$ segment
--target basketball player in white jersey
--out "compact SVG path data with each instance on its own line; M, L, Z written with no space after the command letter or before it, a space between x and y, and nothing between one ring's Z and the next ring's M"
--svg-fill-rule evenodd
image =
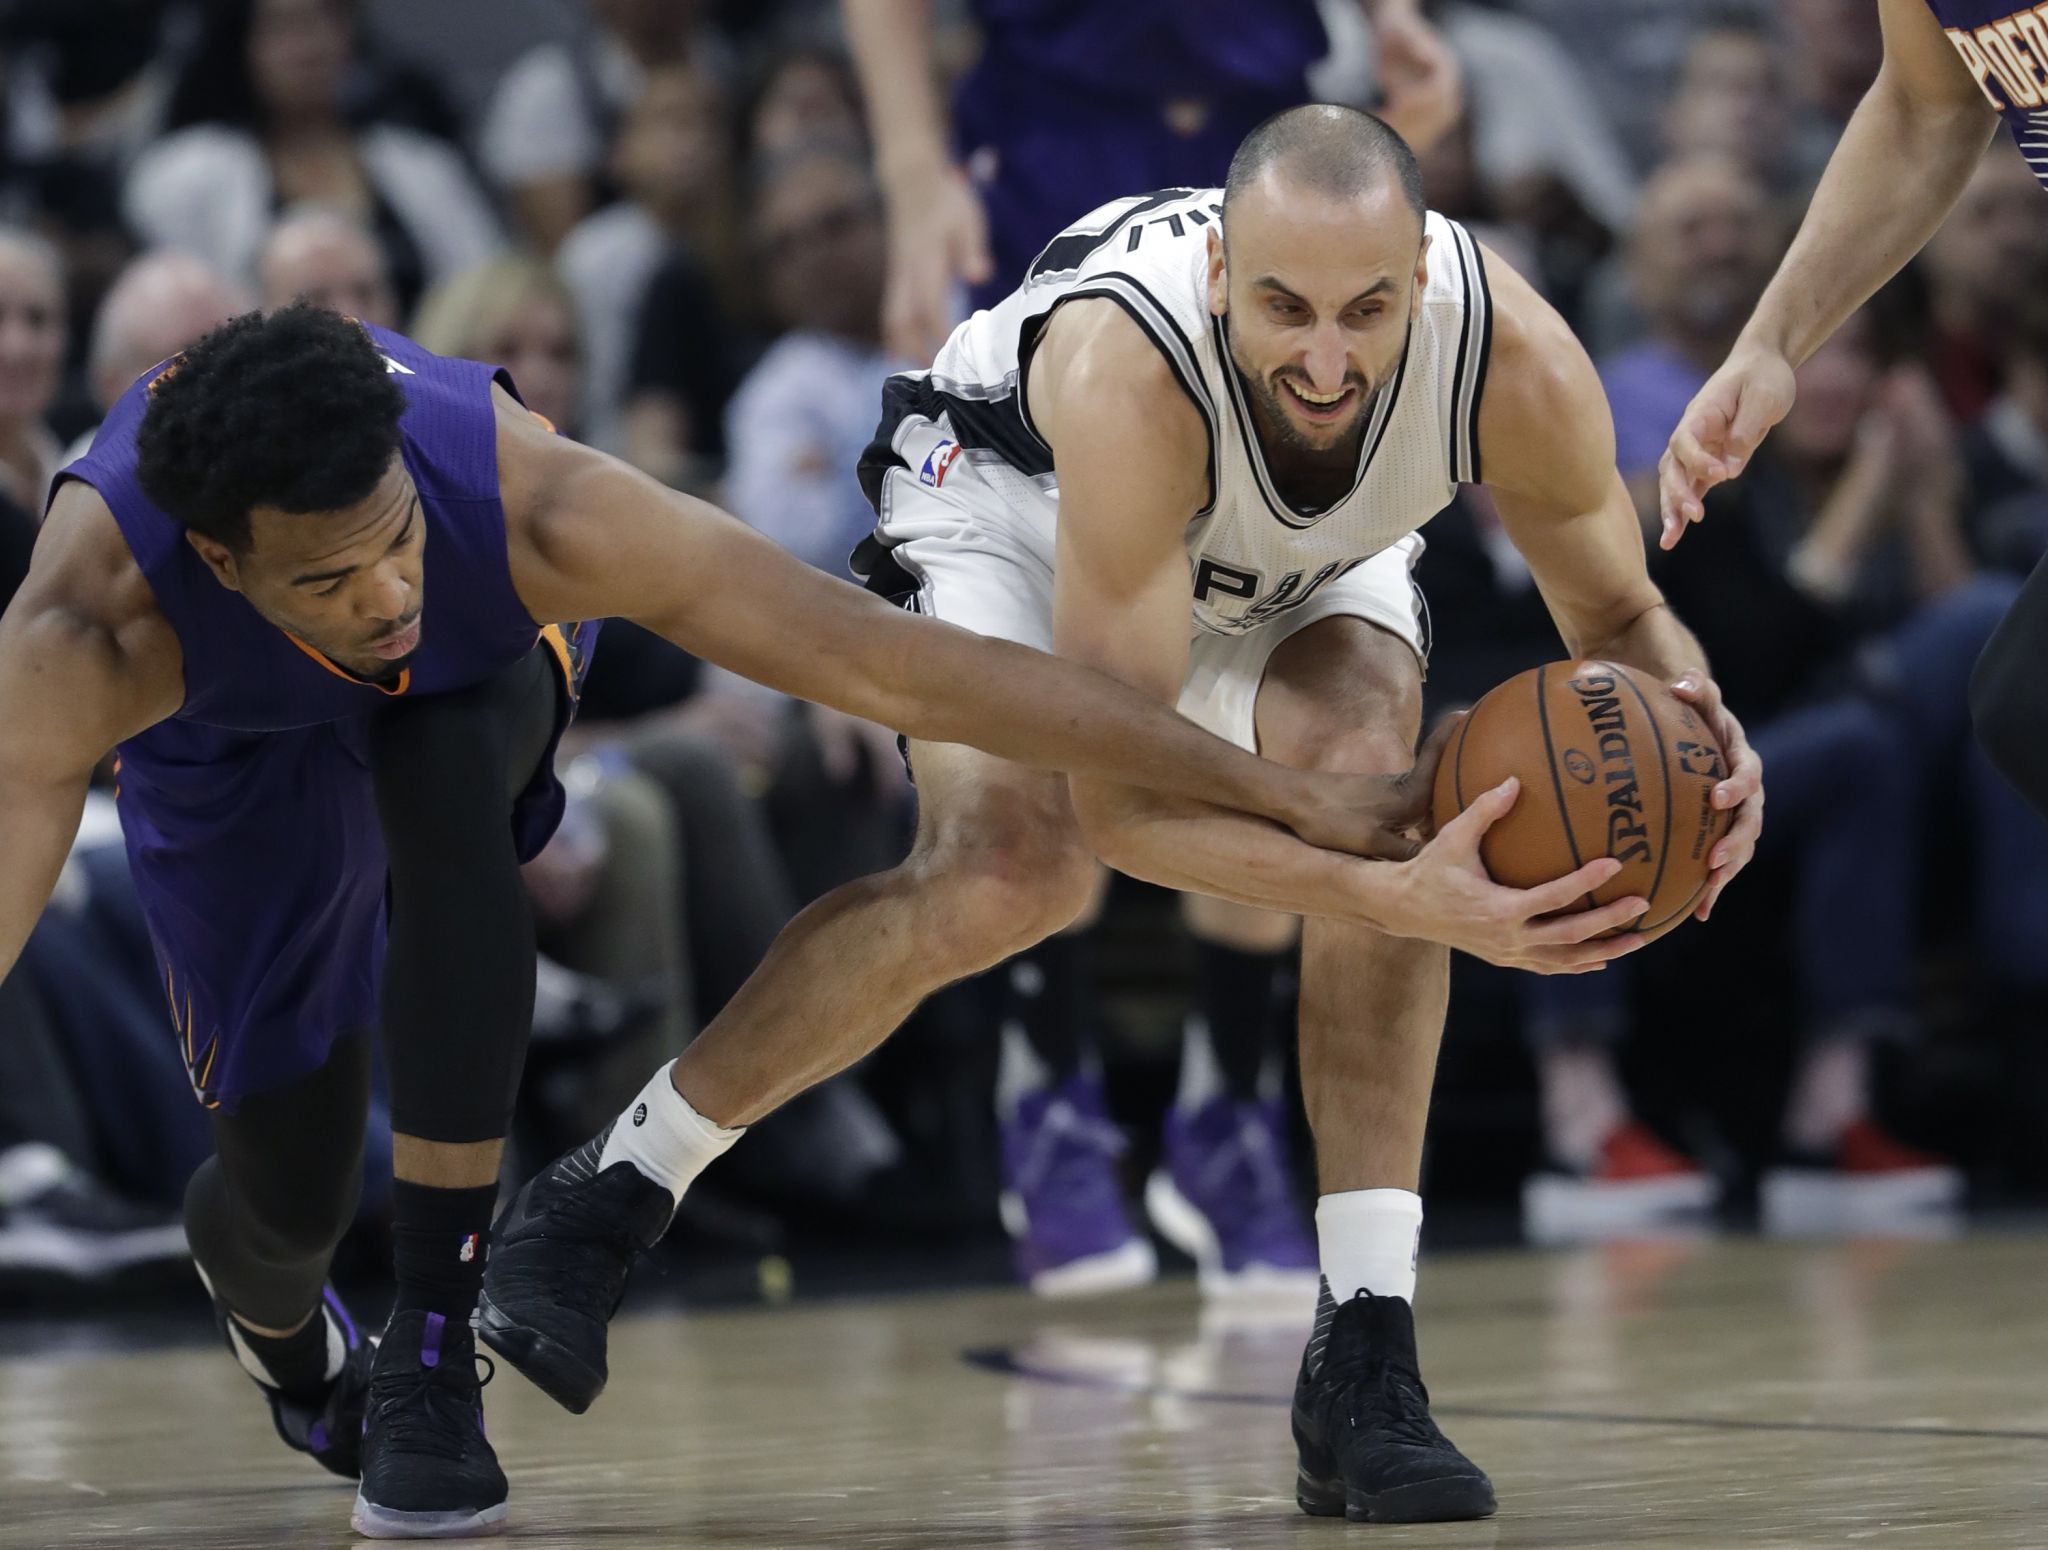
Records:
M1348 109L1309 106L1269 119L1238 150L1226 190L1172 191L1106 205L1045 248L1022 290L958 328L931 370L893 379L864 469L880 518L866 558L876 584L906 586L912 606L980 632L1058 649L1142 687L1218 734L1297 767L1397 772L1414 762L1427 629L1410 573L1424 524L1464 481L1487 480L1573 654L1614 657L1674 683L1712 719L1732 759L1714 800L1736 819L1714 854L1703 914L1751 854L1761 818L1761 770L1687 633L1647 577L1638 522L1614 466L1612 424L1590 361L1532 288L1455 224L1424 211L1413 155L1380 121ZM1097 859L1166 885L1303 915L1301 1069L1323 1191L1316 1218L1326 1291L1297 1386L1298 1500L1308 1512L1402 1522L1484 1516L1495 1507L1490 1481L1435 1429L1419 1376L1412 1320L1423 1130L1446 1003L1449 946L1547 973L1594 970L1638 943L1592 936L1639 915L1640 898L1544 923L1533 913L1577 902L1569 892L1512 894L1480 885L1471 844L1516 799L1512 783L1483 797L1412 860L1331 866L1269 824L1081 780L1065 782L956 746L912 743L922 828L910 862L813 906L727 1013L612 1128L529 1183L498 1226L480 1329L486 1341L566 1405L581 1410L604 1385L604 1326L638 1250L658 1237L681 1190L755 1117L876 1043L932 987L983 969L1068 924L1089 903ZM947 901L942 918L905 909L912 889ZM1603 857L1552 888L1571 891L1616 865Z

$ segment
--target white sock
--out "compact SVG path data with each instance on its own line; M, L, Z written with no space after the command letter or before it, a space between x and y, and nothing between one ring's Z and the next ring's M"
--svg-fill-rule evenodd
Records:
M266 1387L276 1389L282 1386L247 1341L244 1328L238 1317L230 1313L227 1323L231 1347L239 1363L250 1376ZM314 1315L323 1321L326 1336L325 1381L331 1382L339 1375L347 1355L346 1337L324 1300Z
M1335 1299L1341 1304L1363 1289L1377 1296L1397 1296L1413 1304L1422 1209L1420 1195L1408 1190L1384 1188L1326 1194L1319 1199L1315 1213L1321 1270Z
M1183 1053L1175 1105L1184 1112L1194 1112L1225 1091L1224 1077L1214 1051L1211 1031L1205 1019L1198 1014L1189 1014L1184 1021Z
M1020 1022L1008 1021L1000 1029L999 1062L994 1095L998 1117L1006 1122L1014 1117L1023 1098L1044 1089L1052 1079L1051 1069L1037 1053Z
M1553 1161L1583 1173L1592 1171L1605 1140L1629 1120L1629 1108L1610 1051L1598 1046L1559 1045L1542 1049L1537 1058L1542 1125L1546 1147Z
M672 1085L673 1061L660 1068L614 1124L598 1159L598 1172L623 1159L632 1162L645 1176L666 1188L677 1201L703 1169L726 1151L745 1133L744 1127L726 1129L701 1116Z
M1867 1041L1857 1037L1841 1037L1825 1041L1809 1052L1794 1082L1785 1123L1785 1139L1795 1150L1818 1153L1831 1151L1849 1125L1869 1111L1869 1053Z

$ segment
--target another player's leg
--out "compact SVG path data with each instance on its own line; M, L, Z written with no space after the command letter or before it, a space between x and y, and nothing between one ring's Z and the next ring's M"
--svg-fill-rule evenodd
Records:
M1976 735L1994 763L2039 813L2048 817L2048 675L2041 670L2048 661L2048 561L2041 562L2032 573L1983 650L1971 678L1969 700Z
M534 928L514 846L514 808L550 750L562 694L552 659L538 650L495 679L470 691L391 706L378 718L371 735L371 763L390 872L390 926L381 1009L393 1115L396 1301L373 1370L354 1527L369 1537L440 1537L491 1532L503 1521L508 1487L484 1432L471 1319L484 1269L501 1154L530 1029L535 967Z
M1418 1188L1425 1124L1448 997L1448 950L1318 918L1303 925L1300 1031L1302 1080L1322 1190L1315 1218L1325 1289L1297 1384L1293 1420L1299 1454L1298 1501L1309 1513L1375 1521L1429 1521L1486 1516L1495 1506L1491 1483L1435 1426L1419 1371L1412 1306L1421 1211ZM1362 620L1338 617L1310 624L1274 649L1256 705L1260 747L1269 757L1299 765L1372 773L1410 766L1420 718L1420 669L1408 644Z
M1710 1221L1720 1193L1714 1176L1637 1119L1623 1080L1618 1052L1632 1031L1633 964L1623 959L1598 975L1516 975L1529 1047L1536 1070L1545 1165L1523 1183L1524 1234L1538 1243L1556 1243L1703 1226Z
M339 1475L357 1475L372 1348L326 1280L331 1254L353 1219L362 1181L365 1118L370 1085L370 1038L366 1030L338 1040L322 1067L286 1086L249 1095L212 1116L217 1152L195 1172L187 1188L184 1218L196 1265L214 1299L217 1319L232 1351L266 1395L280 1438Z
M1123 1198L1117 1166L1126 1140L1110 1119L1094 1037L1098 1028L1092 928L1108 878L1101 872L1096 894L1079 924L1018 955L997 971L1004 979L996 1101L1000 1131L1003 1223L1012 1238L1019 1275L1037 1294L1049 1296L1088 1295L1143 1284L1156 1276L1156 1254L1148 1237L1134 1225Z
M1298 927L1295 918L1194 894L1181 901L1196 956L1196 997L1184 1029L1182 1065L1176 1098L1166 1117L1162 1162L1146 1185L1147 1210L1160 1232L1196 1260L1201 1285L1208 1294L1315 1291L1317 1254L1298 1200L1276 1042L1282 981L1292 971Z
M585 1410L606 1384L605 1331L633 1263L665 1230L676 1203L700 1171L736 1141L743 1127L872 1050L934 989L993 965L1070 924L1085 908L1096 885L1096 865L1079 839L1061 781L952 745L917 745L913 751L921 804L919 839L903 865L836 889L804 910L779 937L764 963L682 1056L656 1073L638 1099L597 1138L560 1159L522 1189L500 1221L478 1327L486 1342L572 1412Z

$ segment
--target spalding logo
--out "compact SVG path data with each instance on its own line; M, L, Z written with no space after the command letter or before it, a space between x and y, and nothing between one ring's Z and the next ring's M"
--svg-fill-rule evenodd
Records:
M647 1116L647 1107L645 1102L636 1104L632 1122L635 1127L643 1126Z
M1599 777L1605 786L1608 855L1624 862L1653 860L1648 827L1642 821L1643 807L1629 731L1616 678L1610 674L1592 673L1568 680L1569 687L1580 700L1596 744Z
M1581 750L1574 748L1566 751L1563 761L1566 772L1573 778L1582 784L1592 784L1596 776L1596 770L1593 760Z

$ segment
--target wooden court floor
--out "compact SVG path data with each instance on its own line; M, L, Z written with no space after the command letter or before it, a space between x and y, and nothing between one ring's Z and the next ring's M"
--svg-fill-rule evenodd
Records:
M1440 1257L1426 1264L1420 1297L1425 1370L1445 1429L1494 1475L1502 1513L1488 1523L1390 1529L1306 1519L1293 1507L1286 1404L1306 1322L1305 1309L1204 1310L1187 1282L1084 1305L1049 1306L1009 1292L943 1294L717 1313L629 1313L615 1330L612 1388L587 1417L569 1418L508 1372L486 1391L493 1435L513 1481L511 1540L529 1547L909 1547L914 1550L1025 1546L1312 1547L1316 1550L1511 1547L1936 1547L1959 1550L2048 1545L2048 1235L1979 1235L1946 1242L1776 1245L1745 1241ZM0 1360L0 1547L136 1546L162 1550L348 1545L349 1489L281 1448L248 1385L219 1349L195 1346L127 1355L37 1353Z

